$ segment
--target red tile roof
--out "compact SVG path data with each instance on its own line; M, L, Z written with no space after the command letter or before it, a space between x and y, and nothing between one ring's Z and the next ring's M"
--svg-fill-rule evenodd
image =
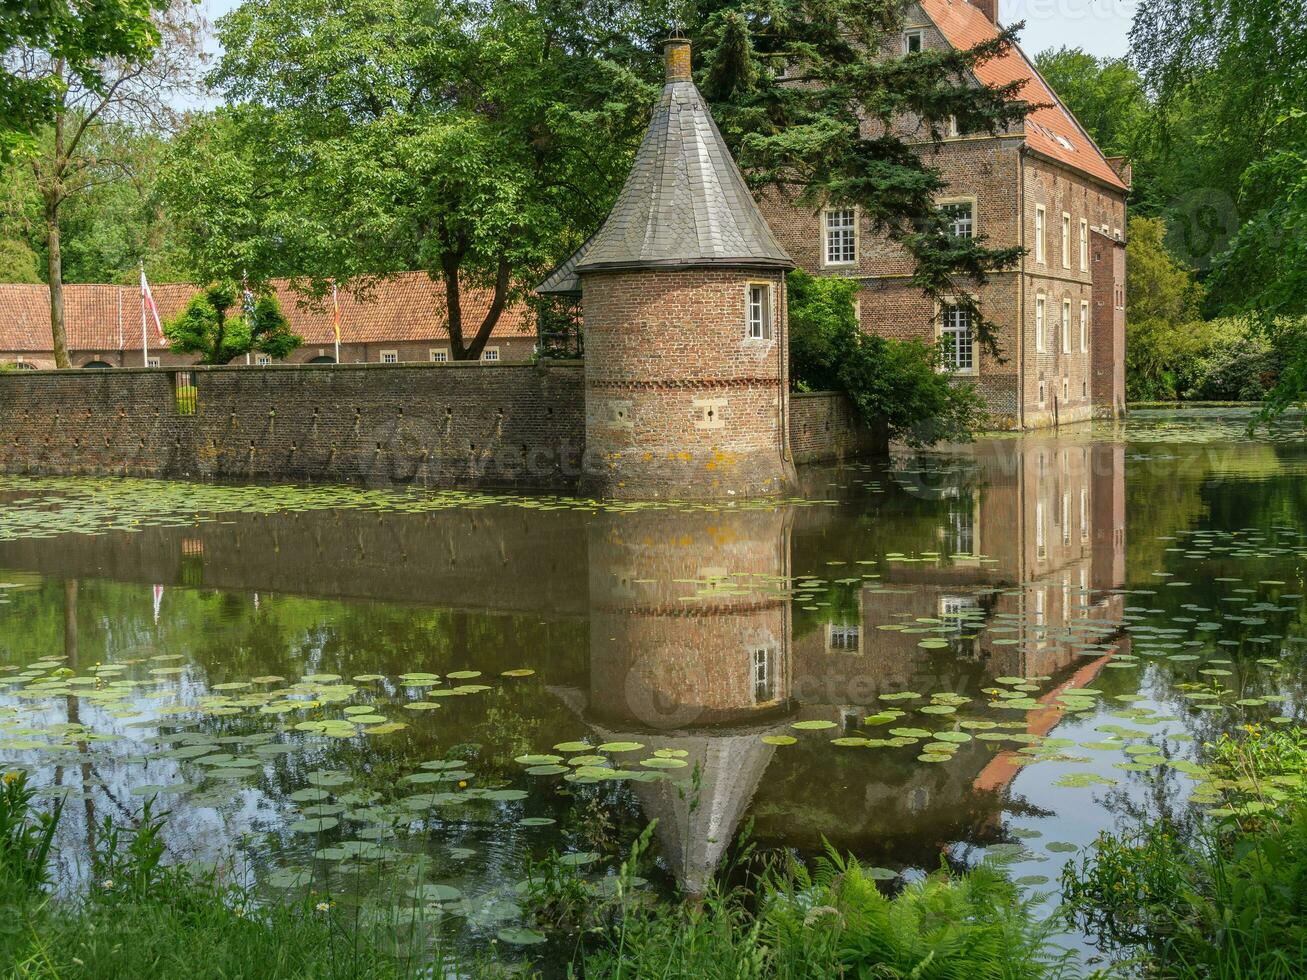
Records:
M1061 102L1020 48L1014 45L1003 55L979 66L974 73L983 85L995 87L1021 81L1020 97L1030 103L1044 106L1032 111L1025 120L1025 140L1030 149L1122 191L1129 189L1072 114ZM997 36L998 28L975 6L965 0L918 0L920 7L955 49L966 50Z
M364 343L445 340L448 336L444 287L423 272L402 272L377 283L366 301L357 300L345 290L339 293L343 343ZM103 284L65 284L65 319L70 349L80 351L141 350L141 301L138 287ZM45 285L0 284L0 351L38 353L51 351L49 295ZM331 301L328 297L320 310L309 309L283 279L271 283L292 328L309 345L331 344L334 339ZM533 314L522 302L507 304L493 334L498 338L535 336ZM163 322L177 315L198 289L194 284L152 284L152 291ZM462 301L465 338L470 339L489 309L491 291L464 287ZM149 327L152 347L157 336L152 322Z

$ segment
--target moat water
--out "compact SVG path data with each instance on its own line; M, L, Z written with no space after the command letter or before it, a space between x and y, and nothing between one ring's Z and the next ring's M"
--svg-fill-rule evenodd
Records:
M828 844L880 869L887 888L938 868L995 859L1051 909L1062 866L1132 815L1201 806L1202 745L1241 725L1302 722L1307 632L1307 446L1301 418L1249 437L1246 414L1137 412L1126 426L1084 428L802 472L804 498L782 504L605 506L585 500L342 488L234 487L143 481L0 477L0 766L29 768L45 795L67 797L58 859L64 882L82 878L103 819L130 820L150 796L167 810L171 857L220 864L271 898L306 887L370 908L408 896L453 939L534 951L520 892L530 864L555 851L602 893L637 835L655 819L654 847L640 874L651 889L701 891L742 841L809 855Z

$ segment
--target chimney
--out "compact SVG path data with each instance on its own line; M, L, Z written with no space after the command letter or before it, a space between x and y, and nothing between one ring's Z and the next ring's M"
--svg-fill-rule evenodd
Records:
M973 6L977 7L986 17L989 21L997 26L998 22L999 4L999 0L970 0Z
M689 41L680 37L674 36L665 42L664 51L664 57L666 74L665 79L667 83L687 82L692 80L691 71L691 46Z

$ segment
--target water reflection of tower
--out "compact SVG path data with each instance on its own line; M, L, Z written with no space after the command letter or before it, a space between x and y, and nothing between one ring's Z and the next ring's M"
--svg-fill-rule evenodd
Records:
M786 509L718 512L651 512L601 515L589 529L591 637L589 691L564 694L600 739L640 741L649 753L659 749L684 751L688 767L674 771L676 778L633 785L647 819L657 819L660 850L683 888L694 894L702 890L729 843L775 751L758 736L781 727L790 699L790 606L783 589L789 570L791 514ZM690 783L696 768L699 776L697 792Z

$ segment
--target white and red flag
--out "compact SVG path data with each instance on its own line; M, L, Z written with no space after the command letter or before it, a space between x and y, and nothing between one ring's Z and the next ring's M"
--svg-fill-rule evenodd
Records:
M162 328L160 316L144 271L143 263L140 272L141 299L143 311L148 310L153 320L160 341L166 343L167 339Z

